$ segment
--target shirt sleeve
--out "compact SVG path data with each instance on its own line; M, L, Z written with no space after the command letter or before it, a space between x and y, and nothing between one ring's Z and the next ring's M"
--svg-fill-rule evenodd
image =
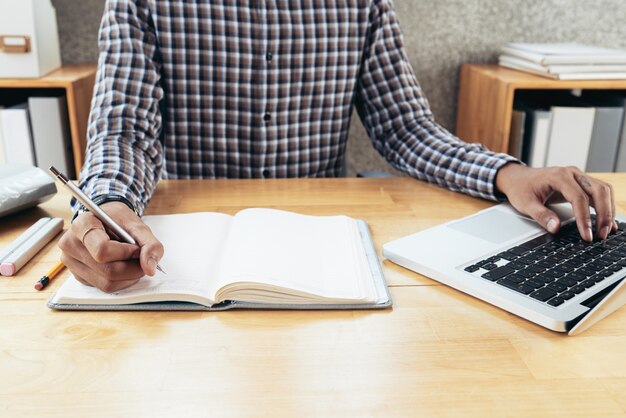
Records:
M413 177L457 191L492 200L499 200L495 193L495 177L498 169L508 162L519 162L509 155L488 151L483 145L465 143L435 122L431 111L404 50L402 36L395 11L390 0L373 0L370 13L370 33L364 54L356 100L356 107L376 150L395 167Z
M161 174L162 166L162 146L159 140L161 128L161 116L158 103L164 95L160 83L160 61L157 56L156 37L146 0L107 0L99 33L99 60L89 120L85 163L81 171L79 185L86 194L91 197L107 194L123 196L131 202L141 214L153 193Z

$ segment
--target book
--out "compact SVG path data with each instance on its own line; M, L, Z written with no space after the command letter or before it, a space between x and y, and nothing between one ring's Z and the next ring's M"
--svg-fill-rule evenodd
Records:
M523 71L552 79L567 80L616 79L626 79L626 65L567 65L555 66L543 65L509 56L503 55L499 57L499 65L505 67Z
M233 216L212 212L146 216L143 219L165 246L165 254L160 263L168 274L158 273L153 277L145 277L129 288L109 294L81 284L71 275L50 300L48 306L55 309L94 310L220 310L236 308L301 309L371 309L391 306L391 301L366 224L346 216L312 216L271 209L252 208L243 210Z
M72 178L74 177L74 171L69 128L69 121L65 95L49 97L29 97L28 102L34 147L37 165L46 171L50 166L54 166Z
M518 57L536 63L544 65L561 64L626 64L626 51L617 49L604 48L574 43L507 43L501 49L502 54Z
M624 111L623 107L595 106L595 115L590 147L586 168L587 172L613 172L615 168L615 163L618 149L620 133L622 126L622 120Z
M583 170L586 168L592 133L595 114L595 109L591 107L553 106L551 108L552 118L548 148L546 158L546 166L575 166Z
M551 121L551 111L537 104L523 104L526 116L526 122L524 130L523 144L522 161L532 167L540 168L545 167L546 157L548 147Z
M21 164L36 165L36 161L35 157L29 118L28 103L23 103L0 110L0 125L2 128L2 134L4 145L5 158L7 162Z
M6 163L5 149L4 144L3 133L1 116L0 118L0 165ZM4 107L0 105L0 113Z
M603 96L605 100L609 99L612 106L618 106L623 109L622 116L622 120L618 142L615 163L615 167L614 171L622 173L626 171L626 94L623 92L605 92ZM587 95L595 93L592 92L585 92Z
M519 58L507 55L500 55L499 60L500 64L507 63L521 68L539 71L545 73L557 75L564 73L607 73L626 72L626 64L580 64L552 65L545 65Z
M522 158L522 153L525 121L526 115L524 111L518 109L514 109L512 113L511 126L509 136L509 146L508 153L514 157L521 160Z

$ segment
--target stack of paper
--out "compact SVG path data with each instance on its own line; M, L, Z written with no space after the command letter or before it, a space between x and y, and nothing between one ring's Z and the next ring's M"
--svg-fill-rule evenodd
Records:
M499 58L499 65L555 79L568 80L615 79L626 79L626 51L571 43L507 43L501 49L501 54Z

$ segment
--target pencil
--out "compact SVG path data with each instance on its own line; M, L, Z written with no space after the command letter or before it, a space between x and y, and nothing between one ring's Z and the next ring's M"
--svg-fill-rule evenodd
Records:
M56 276L65 268L64 264L59 260L40 280L35 283L34 288L39 291L44 289L54 278Z

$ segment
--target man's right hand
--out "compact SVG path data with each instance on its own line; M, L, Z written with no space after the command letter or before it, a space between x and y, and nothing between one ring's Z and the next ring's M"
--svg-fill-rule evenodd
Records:
M128 287L134 284L145 275L153 276L156 272L156 267L164 252L163 246L136 214L122 202L108 202L101 206L105 211L111 217L137 241L138 245L129 244L113 240L106 232L102 223L90 212L83 213L76 218L68 230L59 241L59 246L62 252L61 260L81 283L95 287L108 293Z

